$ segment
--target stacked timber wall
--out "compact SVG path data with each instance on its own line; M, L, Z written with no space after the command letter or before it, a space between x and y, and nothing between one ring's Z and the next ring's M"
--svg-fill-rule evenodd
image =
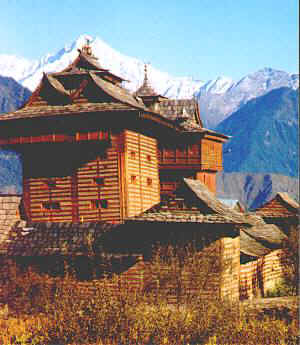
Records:
M137 215L160 202L160 188L157 153L157 140L132 131L126 130L124 132L124 183L125 194L124 192L126 215L128 217Z
M202 138L200 148L201 146L201 165L203 170L211 170L218 171L222 169L222 144L221 142L217 142L213 140L207 139L203 139Z
M121 214L119 174L120 165L119 162L119 136L116 134L111 134L111 145L105 149L105 153L86 163L78 168L76 176L76 183L78 190L78 217L80 222L95 221L99 220L104 221L116 221L120 220Z
M277 283L281 281L283 277L283 267L282 263L283 257L283 251L279 249L280 250L275 250L268 254L262 257L257 260L250 262L241 265L240 272L240 299L251 299L257 297L262 297L266 295L267 291L271 291L275 287Z
M24 173L23 190L27 219L32 222L41 222L45 221L58 222L84 222L101 220L106 221L118 221L120 217L119 174L119 134L112 134L109 145L99 142L89 146L81 145L56 147L56 144L49 145L43 157L40 157L40 161L30 165L26 160L24 167ZM44 164L47 168L41 168Z

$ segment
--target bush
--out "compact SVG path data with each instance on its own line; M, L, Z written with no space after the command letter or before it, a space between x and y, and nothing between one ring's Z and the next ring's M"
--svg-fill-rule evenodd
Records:
M281 319L272 314L268 316L242 313L238 306L225 301L220 301L218 297L207 299L205 295L199 294L199 290L208 286L208 276L220 271L220 264L215 259L215 250L211 247L207 249L211 255L200 256L191 248L159 248L148 267L155 284L150 285L145 291L130 291L118 283L118 277L106 278L96 282L80 283L70 276L63 279L51 279L31 271L22 274L12 268L10 282L17 278L12 288L6 296L16 298L17 303L11 303L10 308L17 308L19 317L0 321L0 344L12 344L19 345L32 344L36 345L67 344L108 344L112 345L145 344L151 345L168 344L184 345L191 344L229 344L263 344L295 344L298 331L298 317L296 313ZM39 288L32 294L32 287L38 284ZM170 295L175 296L172 300L173 304L169 305ZM30 312L34 315L25 315ZM189 270L185 271L188 264ZM183 275L185 280L180 280ZM22 287L22 293L18 289Z
M295 290L293 286L290 285L292 284L287 283L285 279L282 279L282 280L276 283L274 288L272 290L268 290L265 297L279 297L290 296L294 296L296 291Z

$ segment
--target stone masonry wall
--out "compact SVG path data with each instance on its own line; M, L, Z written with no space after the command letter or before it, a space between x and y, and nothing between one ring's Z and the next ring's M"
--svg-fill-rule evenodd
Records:
M21 200L21 196L13 195L0 195L0 245L4 243L8 238L8 235L11 229L16 223L16 222L20 220L20 212L19 208Z
M240 263L240 237L238 236L234 238L229 238L229 237L221 239L221 248L222 268L220 288L220 297L223 299L228 299L234 301L239 299L239 285Z

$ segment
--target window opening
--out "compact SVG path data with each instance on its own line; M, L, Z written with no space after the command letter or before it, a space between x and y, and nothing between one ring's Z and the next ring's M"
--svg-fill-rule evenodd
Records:
M46 210L59 210L60 208L60 203L58 202L43 202L42 204L42 208Z
M105 199L101 199L99 200L92 200L91 203L91 208L94 209L102 209L100 208L104 209L108 208L108 201Z
M97 184L99 186L103 186L104 184L104 178L100 177L95 177L94 180L94 184Z
M56 188L56 181L52 179L50 179L46 181L46 185L47 185L49 189L53 189Z
M137 181L137 177L135 175L131 175L131 183L134 183L134 185Z

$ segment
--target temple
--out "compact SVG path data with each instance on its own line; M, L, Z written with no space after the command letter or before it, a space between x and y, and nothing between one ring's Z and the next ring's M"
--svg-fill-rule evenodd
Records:
M103 68L92 52L88 42L82 48L74 62L61 72L44 74L42 80L25 105L15 112L0 116L0 145L20 153L22 158L23 170L23 199L25 218L31 222L85 222L102 221L116 223L138 215L172 194L184 178L200 180L214 193L216 189L216 173L222 169L222 144L229 138L225 135L203 128L198 105L195 99L169 99L155 92L149 83L146 65L143 85L134 93L130 93L122 85L124 79Z

